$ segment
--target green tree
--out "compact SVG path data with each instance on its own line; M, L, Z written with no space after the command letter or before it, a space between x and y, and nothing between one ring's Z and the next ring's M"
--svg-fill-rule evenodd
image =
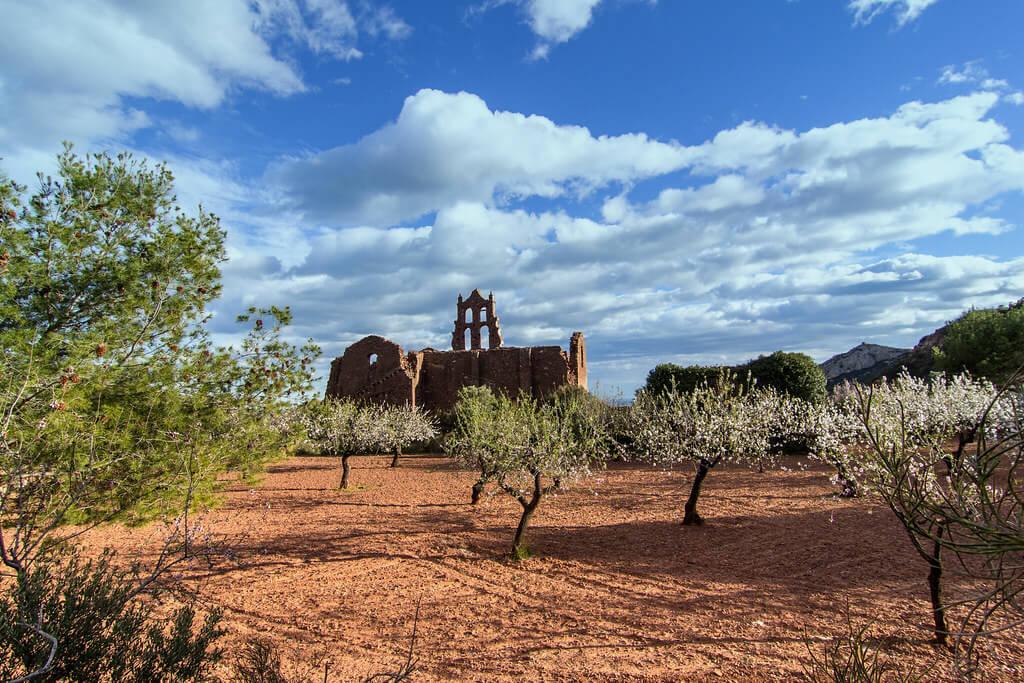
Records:
M45 571L65 544L64 524L142 520L185 509L215 492L216 476L230 467L249 472L280 451L286 434L278 417L291 396L310 390L317 347L310 342L299 348L282 338L291 315L287 308L251 309L238 320L250 328L239 348L214 346L207 331L208 305L220 293L220 264L224 259L224 236L217 217L201 209L189 216L175 201L172 173L163 165L151 166L126 154L76 156L68 145L58 159L57 177L39 177L39 187L29 196L26 188L0 178L0 562L14 574L14 586L28 587L34 576L63 576ZM59 646L69 634L22 610L21 635L51 642L58 658L45 665L58 672L73 652ZM184 622L168 641L153 630L151 660L168 654L192 627ZM108 624L130 616L131 599L104 616ZM23 607L27 593L18 587L13 604ZM185 520L183 558L191 556Z
M763 355L737 368L740 377L752 380L759 386L769 386L782 393L813 403L821 403L827 396L825 374L808 354L778 351L766 356Z
M252 327L239 349L214 347L206 328L208 304L219 294L224 235L217 217L201 209L191 217L175 203L172 173L163 165L152 167L125 154L76 156L68 146L60 156L58 178L40 176L38 190L23 203L24 188L9 181L0 182L0 366L3 384L0 402L5 420L3 471L8 474L30 465L37 470L69 473L61 498L74 501L63 514L76 520L105 519L128 511L141 517L161 513L181 499L182 484L211 491L215 473L231 466L245 468L272 455L279 444L267 418L287 396L309 390L317 348L310 342L300 349L283 340L281 332L292 316L286 308L252 309L238 320ZM192 464L182 466L185 452Z
M706 384L716 384L722 376L730 372L731 368L724 366L681 366L671 363L664 363L658 365L649 372L643 390L650 394L665 394L673 391L682 392L690 392Z
M527 558L526 531L534 513L545 497L571 479L587 476L594 467L603 465L611 447L611 441L604 424L576 392L560 392L550 403L539 404L525 395L514 401L503 394L494 395L484 387L460 393L461 419L457 419L456 430L446 442L450 453L462 462L480 468L481 472L495 481L501 490L519 502L523 511L513 539L511 554L516 559Z
M949 324L940 347L933 350L936 369L952 374L967 372L973 376L986 378L998 383L1004 382L1024 365L1024 299L1009 306L986 309L973 309L964 313L961 317Z

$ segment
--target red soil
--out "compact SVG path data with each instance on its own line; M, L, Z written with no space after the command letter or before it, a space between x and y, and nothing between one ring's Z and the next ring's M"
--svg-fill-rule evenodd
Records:
M945 680L951 659L928 641L931 622L925 580L927 569L888 510L864 501L833 498L826 470L754 472L717 468L707 478L700 508L709 523L702 528L680 526L681 506L692 474L620 465L541 503L527 536L535 557L518 563L505 559L520 509L507 495L486 496L476 508L468 505L473 473L457 471L442 457L406 456L400 469L388 469L388 458L353 458L353 491L338 491L339 468L335 458L294 458L272 467L261 485L251 489L232 482L222 507L205 514L202 524L214 534L226 536L236 558L187 577L206 604L225 608L229 650L253 634L276 641L290 671L309 681L328 663L331 681L358 680L374 672L394 669L404 660L418 604L417 680L783 681L797 679L808 660L807 641L820 650L822 638L843 633L846 603L858 622L874 620L872 630L903 663L936 662L930 679ZM983 681L1024 680L1024 648L1017 630L985 644ZM108 528L93 532L93 543L116 546L122 557L152 557L164 530L155 526L138 529Z

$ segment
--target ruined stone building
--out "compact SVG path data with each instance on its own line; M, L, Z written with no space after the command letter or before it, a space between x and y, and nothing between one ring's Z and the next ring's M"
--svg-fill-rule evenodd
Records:
M585 343L582 332L573 332L567 354L560 346L504 347L493 294L486 299L475 289L466 300L459 294L451 351L438 351L430 348L406 353L398 344L376 335L366 337L349 346L343 355L333 360L326 393L327 397L344 397L396 404L407 404L433 410L443 410L454 406L459 388L470 385L486 385L515 397L522 392L539 399L563 385L587 387Z

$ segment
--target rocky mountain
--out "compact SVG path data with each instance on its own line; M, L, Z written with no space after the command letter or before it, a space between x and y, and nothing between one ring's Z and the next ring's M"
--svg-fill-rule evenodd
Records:
M833 357L820 365L825 373L829 389L847 380L869 383L883 377L891 379L905 369L913 376L922 377L927 376L934 367L933 348L942 344L948 326L944 326L920 339L913 349L902 349L872 344L862 343L849 351Z
M909 349L892 347L863 342L847 352L836 355L824 362L820 366L825 374L829 388L846 380L857 381L869 381L884 374L885 369L913 351Z

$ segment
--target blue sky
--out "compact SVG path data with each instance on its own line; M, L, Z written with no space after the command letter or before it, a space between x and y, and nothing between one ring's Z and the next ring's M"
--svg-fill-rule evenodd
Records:
M591 379L606 393L632 391L656 362L733 363L779 349L805 351L821 361L862 341L908 346L967 307L993 305L1024 296L1024 56L1019 46L1024 4L1018 0L658 0L496 0L380 2L376 0L239 0L135 3L110 0L63 2L0 0L8 30L0 54L0 169L24 183L51 166L63 139L83 150L123 149L171 163L182 203L212 208L229 232L229 257L214 329L230 341L234 313L250 304L290 304L296 313L295 338L314 337L331 358L364 334L381 333L409 349L449 344L455 297L476 287L495 292L508 345L567 343L573 329L587 333Z

